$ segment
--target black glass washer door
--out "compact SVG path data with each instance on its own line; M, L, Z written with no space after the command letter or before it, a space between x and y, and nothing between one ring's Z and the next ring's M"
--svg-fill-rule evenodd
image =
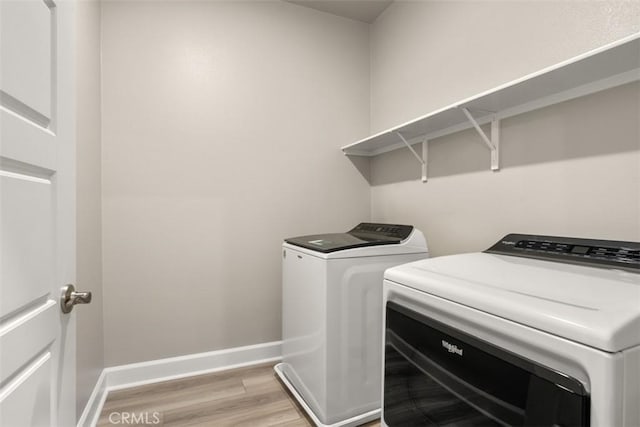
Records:
M468 398L473 396L465 396L455 392L444 383L422 369L403 353L399 346L387 344L385 350L385 420L389 426L482 426L493 427L511 425L495 419L488 414L471 405Z
M541 366L434 320L425 317L393 302L389 302L386 307L387 319L385 343L384 420L388 426L564 426L589 426L589 397L580 382L565 375Z

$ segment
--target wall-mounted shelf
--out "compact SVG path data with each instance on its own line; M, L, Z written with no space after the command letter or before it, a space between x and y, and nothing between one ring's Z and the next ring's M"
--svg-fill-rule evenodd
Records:
M347 155L366 156L374 156L403 147L422 142L423 146L421 157L415 150L410 149L422 165L423 181L426 181L427 152L428 140L470 128L475 127L491 152L491 170L499 170L499 120L631 82L640 80L640 32L630 36L542 70L447 106L405 123L343 147L342 151ZM492 122L491 136L487 136L480 128L481 124Z

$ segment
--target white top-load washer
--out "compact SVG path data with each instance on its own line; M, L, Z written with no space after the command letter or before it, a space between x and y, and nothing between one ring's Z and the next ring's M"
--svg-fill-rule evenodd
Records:
M357 425L379 417L381 396L382 342L382 283L384 270L400 264L426 258L428 253L424 235L412 226L384 224L362 223L346 233L305 236L287 239L283 245L283 362L275 367L275 371L316 424L338 426Z
M385 348L383 426L436 425L601 426L640 426L640 243L512 234L507 236L485 252L431 258L386 270L384 286L385 322Z

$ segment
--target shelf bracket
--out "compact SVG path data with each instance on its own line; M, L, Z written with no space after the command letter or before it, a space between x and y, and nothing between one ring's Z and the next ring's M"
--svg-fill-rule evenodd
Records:
M419 155L399 131L394 131L411 152L419 162L421 166L422 177L421 178L422 182L427 182L427 169L428 147L428 140L425 138L422 143L422 156Z
M468 109L464 107L460 107L463 112L481 137L491 152L491 170L495 171L499 170L499 156L500 128L499 124L500 120L494 115L491 120L491 138L488 137Z

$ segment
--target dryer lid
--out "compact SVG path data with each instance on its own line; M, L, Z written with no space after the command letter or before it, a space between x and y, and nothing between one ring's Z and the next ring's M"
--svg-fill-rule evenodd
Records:
M522 256L507 255L494 249L489 253L475 253L438 257L406 264L385 271L385 279L521 324L608 352L617 352L640 344L640 271L632 268L626 253L620 263L625 268L601 268L605 264L593 263L594 258L600 259L599 247L620 247L635 251L638 244L627 242L593 242L593 256L587 264L579 264L573 256L561 255L552 260L541 257L527 250L528 242L522 249ZM575 245L586 246L583 242L574 242ZM528 235L527 241L535 239ZM613 261L610 255L606 261Z
M286 243L323 253L329 253L344 250L370 246L374 246L394 244L399 244L410 236L414 227L407 225L403 225L372 223L361 223L346 233L339 233L321 234L302 236L284 239Z

